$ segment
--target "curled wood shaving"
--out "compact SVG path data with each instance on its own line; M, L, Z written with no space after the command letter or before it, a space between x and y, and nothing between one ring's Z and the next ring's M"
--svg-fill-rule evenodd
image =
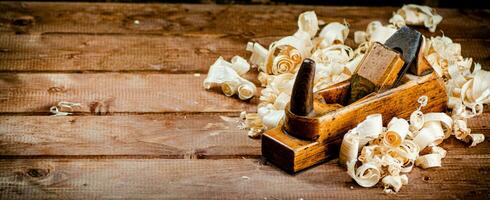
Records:
M264 106L262 106L258 108L258 115L261 116L264 126L268 129L270 129L276 127L282 121L285 114L285 111L283 110L278 110L271 104L267 104Z
M242 100L246 100L252 98L256 92L256 86L251 82L241 77L240 74L244 74L249 71L250 67L246 60L238 56L234 56L231 63L225 60L220 56L210 68L207 76L203 83L204 88L209 89L215 85L221 87L222 92L227 96L233 96L234 94L238 94L238 97Z
M79 107L81 107L81 104L79 103L68 102L64 101L60 101L57 105L50 107L50 112L55 116L64 116L71 115L74 110L74 108Z
M424 116L424 122L425 120L424 127L430 126L436 123L438 125L435 125L441 128L441 129L445 129L443 136L444 136L444 139L449 137L451 135L452 131L452 127L453 121L451 117L450 117L445 113L426 113Z
M470 147L476 146L477 144L481 143L485 140L485 136L482 134L469 134L468 138L469 142L471 142Z
M299 67L299 63L295 63L289 53L289 52L293 50L297 52L295 60L301 60L309 56L312 46L311 40L308 37L310 36L305 36L306 33L299 31L299 35L288 36L281 39L277 41L272 43L269 49L264 65L260 67L261 70L269 74L295 73L297 71L297 67ZM301 59L296 58L300 55ZM281 58L275 58L279 56Z
M298 31L305 32L309 35L310 38L313 38L316 34L319 29L319 23L316 15L314 11L308 11L301 14L300 15L298 21Z
M433 122L429 123L426 123L422 129L418 131L413 141L418 145L419 149L423 149L429 145L438 143L437 144L441 142L443 138L443 132L442 128L438 122Z
M290 58L288 53L286 54L284 54L276 56L273 60L273 64L272 73L275 74L281 74L295 71L296 69L296 65L291 58Z
M403 119L397 118L395 117L390 121L388 125L388 129L384 136L383 141L386 145L394 147L398 147L404 140L410 131L409 130L409 125L407 121Z
M396 27L392 25L385 25L385 26L379 21L373 21L368 24L366 31L356 31L354 34L354 39L355 43L360 44L368 42L369 43L378 42L383 43L397 31Z
M250 69L250 64L243 58L239 56L234 56L231 60L231 66L239 75L243 75L249 71Z
M347 46L341 44L337 44L324 48L319 48L312 54L311 58L315 61L317 65L316 69L314 85L314 92L325 88L331 85L345 80L349 78L357 68L364 54L358 53Z
M358 31L354 32L354 42L357 44L361 44L367 42L367 37L368 39L367 33L364 31Z
M473 64L472 58L463 58L461 55L461 45L453 42L450 38L443 36L440 36L429 39L427 48L422 49L426 59L439 77L443 78L446 84L446 90L448 97L448 107L452 110L451 114L454 123L450 123L447 119L442 121L445 129L446 127L445 139L452 133L458 139L465 142L478 141L471 145L476 145L479 141L484 141L484 135L479 135L477 140L471 140L471 131L466 124L466 119L482 114L483 110L483 104L490 104L490 72L481 70L481 65L477 63ZM453 128L452 132L447 129Z
M274 108L276 108L278 110L284 110L291 97L290 96L289 94L285 93L280 93L279 95L274 102Z
M248 42L246 48L246 50L252 52L252 54L249 60L250 62L251 63L255 65L260 66L264 65L265 60L267 55L268 50L258 43L254 42Z
M416 166L419 166L424 169L437 167L441 167L441 162L442 158L441 154L437 153L430 153L432 154L428 154L418 157L415 163Z
M453 125L454 133L455 137L460 140L465 140L465 139L471 132L471 128L470 130L467 126L466 120L464 119L456 119Z
M242 100L247 100L252 98L256 92L256 86L251 82L247 80L242 78L241 80L241 84L239 85L237 89L238 91L238 97Z
M430 147L430 152L433 153L441 155L441 158L445 158L447 154L447 151L443 148L438 146L432 145Z
M443 36L438 36L430 39L428 42L426 49L423 49L423 53L425 57L428 62L432 67L438 76L447 78L449 75L448 68L450 64L455 65L459 65L464 68L469 68L468 61L464 62L459 62L463 60L461 53L461 47L459 43L454 43L450 38Z
M252 138L256 138L260 136L261 133L265 128L261 120L260 115L259 117L257 113L246 113L245 111L240 114L241 122L239 126L240 128L248 130L248 136Z
M385 189L384 191L389 193L391 189L392 190L395 192L397 192L401 189L402 185L404 185L408 184L408 177L405 175L399 175L395 176L389 175L387 176L386 176L382 179L382 183L384 184Z
M355 169L356 160L351 161L347 162L347 172L360 186L365 187L371 187L377 184L379 181L381 177L381 170L379 169L379 165L372 163L369 162L362 165L359 168Z
M348 164L347 163L357 159L359 148L359 138L355 135L356 133L352 131L350 131L344 135L343 141L340 148L339 160L339 164L344 165ZM367 154L369 153L364 153Z
M379 137L382 133L383 132L382 117L380 114L374 114L366 117L366 120L361 123L354 129L353 129L357 134L361 142L359 144L359 148L366 145L368 142L374 139Z
M410 130L413 131L420 130L423 126L425 121L424 120L424 114L419 110L415 110L410 116Z
M394 13L393 17L389 21L389 22L399 27L406 25L423 25L428 28L431 32L435 32L437 25L441 22L443 18L439 15L435 13L435 10L427 6L424 6L412 4L408 4L403 6L403 7Z
M347 25L336 22L333 22L326 25L319 34L319 36L323 39L320 46L325 47L330 46L334 44L344 44L344 42L348 35L349 31L349 29Z

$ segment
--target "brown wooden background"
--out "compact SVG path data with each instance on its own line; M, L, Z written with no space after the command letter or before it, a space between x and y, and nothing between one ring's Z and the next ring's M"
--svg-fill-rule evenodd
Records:
M416 169L408 175L410 183L395 195L385 195L380 188L362 188L356 185L335 160L292 176L260 160L260 141L247 138L246 131L239 130L235 121L240 111L255 111L257 98L248 102L226 97L219 92L204 90L201 85L209 67L219 55L229 59L234 55L248 56L245 47L247 41L258 41L265 44L295 32L297 15L306 10L315 10L319 18L327 22L348 20L352 28L348 43L352 45L352 33L356 30L364 30L371 20L381 20L385 24L397 7L335 7L309 6L145 4L34 3L4 2L0 4L0 199L52 199L122 198L247 199L306 199L345 198L354 199L377 198L382 199L403 198L418 199L489 198L490 145L487 140L473 149L452 138L442 144L449 151L442 168L424 170ZM427 35L441 35L440 30L462 45L463 55L472 57L488 70L490 65L489 10L467 10L439 9L444 19L436 33ZM68 101L82 103L81 111L74 116L62 117L48 116L49 107L59 101ZM480 132L490 137L490 114L485 114L469 121L473 132Z
M418 4L442 8L473 8L477 9L486 8L490 8L490 1L474 0L457 1L451 0L367 0L369 1L363 0L78 0L75 2L102 2L125 3L173 3L208 4L222 4L265 5L318 5L341 6L367 6L371 7L390 6L400 7L405 4ZM63 0L33 0L40 2L51 2L55 1L64 2Z

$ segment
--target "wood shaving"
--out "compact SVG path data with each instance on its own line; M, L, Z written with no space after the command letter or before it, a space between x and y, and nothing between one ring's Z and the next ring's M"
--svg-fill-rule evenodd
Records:
M319 34L319 37L323 38L322 39L322 47L326 47L330 46L334 44L344 44L344 42L348 35L349 31L349 29L347 25L336 22L332 22L325 26Z
M490 72L481 70L481 65L473 62L472 58L463 58L461 54L461 45L453 42L450 38L443 36L439 36L430 39L426 49L423 49L423 54L438 76L444 80L446 85L446 90L448 97L448 107L451 109L452 123L447 118L441 121L446 129L445 138L452 134L458 139L471 144L470 146L484 141L484 135L479 135L476 140L472 140L471 131L466 124L466 119L483 114L483 104L490 104ZM453 128L452 133L449 129Z
M260 136L260 134L265 128L260 117L259 117L257 113L248 113L244 111L240 114L240 123L239 128L248 130L248 136L252 138L256 138Z
M239 75L243 75L249 71L250 69L250 64L243 58L239 56L234 56L231 60L231 66Z
M220 56L210 68L207 76L203 83L204 88L209 89L214 86L220 86L222 91L226 96L232 96L237 93L240 100L247 100L253 97L256 92L256 88L255 84L240 76L244 74L249 71L250 67L246 60L238 56L234 56L231 63L225 60Z
M249 60L249 62L253 64L258 66L260 65L264 65L265 60L267 55L268 50L258 43L248 42L246 48L246 50L252 52L252 54Z
M399 27L406 25L422 25L429 29L430 32L435 32L437 25L443 20L442 16L436 14L435 10L427 6L424 6L412 4L408 4L403 6L403 7L395 12L393 16L389 21L391 23Z
M314 37L319 29L319 23L316 15L314 11L308 11L301 14L300 15L298 21L298 32L307 32L310 38Z
M379 21L374 21L369 23L366 29L366 31L356 31L354 34L354 40L356 44L369 43L378 42L383 43L397 31L397 27L393 25L384 25Z
M391 190L395 192L397 192L401 189L402 185L404 185L408 184L408 177L405 175L399 175L395 176L390 175L386 176L382 179L385 189L384 190L385 192Z
M419 166L424 169L437 167L441 167L441 162L442 158L441 154L437 153L431 153L433 154L428 154L418 157L415 164L417 165L415 166Z
M271 104L266 104L263 106L259 106L258 111L258 115L261 117L263 124L267 129L267 130L275 127L282 121L284 116L285 116L285 112L284 110L280 110L276 108Z
M79 107L77 108L81 107L81 104L79 103L68 102L64 101L61 101L55 106L50 107L50 112L55 116L65 116L73 114L74 108Z
M356 160L351 161L347 162L347 172L360 186L365 187L371 187L377 184L379 181L381 177L381 172L380 167L379 165L374 163L368 162L355 169Z
M256 85L251 82L247 80L242 78L241 80L241 84L237 87L238 95L239 99L243 100L247 100L252 98L256 92Z
M403 119L398 118L394 117L389 123L387 128L388 128L383 139L384 144L388 146L397 147L402 144L403 141L410 131L409 130L409 125L407 121Z
M358 157L359 147L359 138L354 134L356 134L354 131L350 131L344 135L343 141L340 148L339 160L339 164L344 165L354 160Z
M482 134L469 134L469 142L471 142L470 147L476 146L477 144L481 143L485 140L485 136Z

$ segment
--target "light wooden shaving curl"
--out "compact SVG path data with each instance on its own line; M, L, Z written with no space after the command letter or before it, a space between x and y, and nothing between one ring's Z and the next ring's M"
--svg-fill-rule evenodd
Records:
M64 101L60 101L57 105L50 107L50 111L53 115L54 116L65 116L73 114L74 108L79 107L77 108L81 107L81 104L79 103L68 102Z
M323 39L321 43L322 47L325 47L330 46L334 44L344 44L344 42L348 35L349 31L349 29L347 25L336 22L333 22L328 24L323 28L319 34L319 36Z
M379 21L373 21L368 24L366 31L356 31L354 34L354 40L357 44L378 42L383 43L392 35L397 31L397 27L393 25L384 25Z
M242 100L247 100L253 97L256 92L256 88L255 84L240 76L244 74L249 71L250 67L246 60L238 56L234 56L231 63L225 60L220 56L210 68L207 76L203 83L204 88L209 89L215 85L221 87L222 92L227 96L233 96L234 94L238 94L238 97Z
M402 185L407 185L408 183L408 178L405 174L403 175L393 176L391 175L385 176L382 180L383 183L385 188L385 192L389 193L390 190L394 190L392 191L397 192L401 189Z
M242 129L244 129L248 130L248 136L252 138L258 138L265 127L262 122L260 116L259 117L257 113L248 113L244 111L240 114L240 119L241 119L239 127Z
M430 32L435 32L437 25L441 22L443 18L439 15L435 13L435 10L427 6L422 6L413 4L403 5L403 7L395 12L393 16L389 21L391 23L399 27L406 25L422 25L429 29Z

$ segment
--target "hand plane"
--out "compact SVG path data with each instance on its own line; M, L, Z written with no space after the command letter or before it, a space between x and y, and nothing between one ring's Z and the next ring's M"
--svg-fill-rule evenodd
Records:
M282 124L264 133L262 140L262 154L267 161L290 173L294 173L337 156L341 140L344 134L361 122L370 114L381 113L385 124L393 117L408 118L411 113L418 108L417 98L424 95L429 98L428 105L422 108L423 112L438 112L446 109L447 98L443 82L430 72L430 68L418 61L420 47L423 43L422 35L418 32L407 27L402 27L389 38L384 44L378 43L372 44L350 79L313 93L313 82L315 74L315 61L308 59L304 60L298 72L293 88L290 101L285 110L286 115ZM410 72L414 74L405 73Z

